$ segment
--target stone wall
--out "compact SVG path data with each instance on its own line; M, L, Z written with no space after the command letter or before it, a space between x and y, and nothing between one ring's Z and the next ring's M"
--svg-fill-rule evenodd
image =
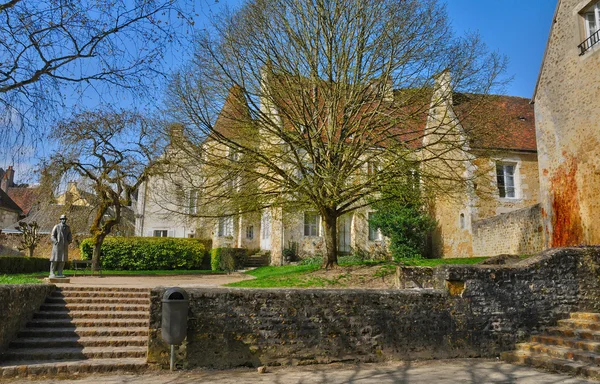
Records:
M27 284L23 285L0 285L0 351L5 351L11 340L15 338L18 332L32 317L34 312L37 311L48 295L55 289L55 285L45 284Z
M492 357L513 348L516 343L575 310L600 310L600 248L568 248L548 251L518 264L507 266L464 266L450 265L436 268L433 272L434 289L386 290L216 289L188 289L190 302L187 343L184 353L187 366L224 368L238 366L325 363L337 361L379 361L399 359L421 359L467 357ZM164 287L152 290L151 305L149 362L168 364L168 347L160 340L161 303Z
M593 2L578 0L561 0L554 18L547 48L534 97L536 128L540 173L540 191L547 247L553 247L600 244L600 172L600 131L599 127L600 115L597 84L600 80L600 44L596 44L581 56L578 45L585 40L584 21L581 12Z
M530 207L514 211L489 218L473 222L473 254L476 256L493 256L501 254L511 254L515 255L534 254L544 249L544 240L541 211L541 206L537 204Z

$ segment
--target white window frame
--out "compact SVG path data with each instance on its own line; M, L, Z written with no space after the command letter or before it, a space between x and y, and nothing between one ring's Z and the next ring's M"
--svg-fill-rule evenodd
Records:
M168 230L166 229L157 229L153 230L153 237L168 237Z
M371 241L382 241L383 237L380 228L375 228L370 222L371 216L376 212L369 212L367 213L368 233L368 240Z
M520 198L518 177L519 173L519 168L518 163L514 162L506 161L497 161L495 169L497 189L499 197L502 199L508 199L512 200ZM507 186L507 180L510 180L511 176L509 170L512 166L512 186ZM500 178L502 175L502 183L504 191L504 196L502 196L501 189ZM511 195L509 187L512 189L512 197ZM500 174L500 168L503 171Z
M249 225L247 226L246 227L246 239L253 239L254 237L254 227L253 225Z
M195 190L190 190L188 198L188 213L191 214L197 214L198 210L197 211L198 205L198 190L193 189Z
M597 31L600 27L600 1L586 8L582 13L584 21L585 37L588 38ZM592 28L590 21L594 21L594 28Z
M226 217L220 217L218 220L218 231L217 233L219 237L229 237L233 236L233 218L230 216Z
M319 214L315 212L304 212L304 221L303 219L304 227L304 237L320 237L320 228L321 218Z

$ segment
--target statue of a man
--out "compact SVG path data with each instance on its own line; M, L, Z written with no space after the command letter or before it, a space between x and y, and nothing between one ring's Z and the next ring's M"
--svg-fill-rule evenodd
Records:
M67 219L66 215L60 215L60 223L54 226L51 235L51 240L53 245L51 258L50 259L51 264L50 269L50 276L51 278L55 277L55 269L58 269L57 277L63 277L63 271L64 265L68 258L68 246L72 241L72 236L70 228L66 223Z

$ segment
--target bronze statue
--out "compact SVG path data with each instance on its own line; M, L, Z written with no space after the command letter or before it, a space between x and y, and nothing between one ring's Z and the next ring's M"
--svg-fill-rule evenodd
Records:
M60 223L54 226L51 233L51 239L53 246L50 261L51 262L50 269L50 278L59 277L63 277L63 270L65 262L68 260L68 246L72 241L72 236L70 228L66 223L67 219L66 215L60 215ZM57 268L57 274L55 277L55 268Z

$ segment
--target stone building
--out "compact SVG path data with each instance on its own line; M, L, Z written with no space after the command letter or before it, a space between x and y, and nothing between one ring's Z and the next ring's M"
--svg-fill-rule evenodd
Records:
M596 106L600 97L600 31L600 1L559 0L557 6L533 98L535 110L540 176L541 205L546 247L600 244L600 112Z
M455 93L447 87L441 96L431 92L427 98L443 97L443 102L437 102L419 129L423 131L434 125L433 118L448 119L448 129L459 133L485 131L489 134L470 138L468 146L456 152L470 154L457 159L456 165L469 175L469 185L450 196L439 198L432 204L434 217L438 222L438 228L432 237L430 254L439 257L465 257L506 253L532 253L540 249L537 233L538 226L525 234L532 239L523 239L521 235L510 236L509 233L521 233L526 224L524 219L515 220L506 213L526 209L538 203L538 175L533 108L526 99L516 97L471 95ZM142 236L198 237L212 240L214 247L228 246L271 251L273 264L280 264L284 248L296 248L300 257L325 252L322 223L317 212L279 208L266 208L259 212L239 215L227 215L223 212L201 212L214 218L195 218L203 188L219 183L217 174L203 175L202 165L190 161L184 169L167 171L151 179L140 188L137 207L136 234ZM338 251L344 254L359 249L372 252L386 252L386 241L378 230L369 226L368 219L373 209L362 208L338 218ZM234 135L244 131L244 127L236 127L236 119L227 118L245 111L244 101L232 89L215 124L215 130L224 135ZM236 153L223 145L207 140L198 151L208 151L222 161L235 162ZM221 184L234 188L240 182L230 175L222 175ZM482 238L495 236L500 239L488 247ZM469 113L474 110L487 118L479 120ZM475 129L475 124L486 124L485 129ZM484 221L492 218L496 220L491 224Z

